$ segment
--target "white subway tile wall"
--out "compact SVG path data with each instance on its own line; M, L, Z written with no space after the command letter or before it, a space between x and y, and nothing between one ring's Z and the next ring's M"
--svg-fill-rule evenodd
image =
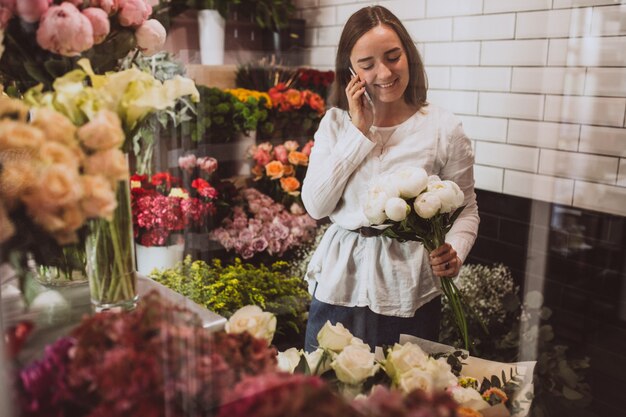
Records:
M307 64L320 69L332 69L338 41L345 21L356 9L376 3L388 7L403 21L423 57L429 81L429 101L447 108L459 116L476 153L476 188L626 216L626 0L384 0L376 2L357 0L295 0L300 16L307 20L306 43L309 49Z

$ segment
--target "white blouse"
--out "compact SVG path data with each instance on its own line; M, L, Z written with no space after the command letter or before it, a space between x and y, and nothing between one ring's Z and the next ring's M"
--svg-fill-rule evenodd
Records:
M317 131L302 189L302 199L308 214L317 219L329 216L332 223L312 257L306 275L311 293L315 288L315 297L322 302L345 306L366 306L376 313L393 316L413 317L415 310L440 294L441 288L439 280L433 273L428 260L428 255L421 243L411 241L402 243L387 237L365 237L352 230L371 225L363 213L363 208L369 187L383 174L393 172L405 166L423 167L430 176L434 174L457 183L465 195L465 208L446 236L446 242L450 243L464 262L476 238L479 221L473 177L474 152L459 119L449 112L430 104L393 129L390 135L382 135L373 126L366 137L351 122L347 112L336 108L330 109L323 118ZM378 128L388 133L388 128Z

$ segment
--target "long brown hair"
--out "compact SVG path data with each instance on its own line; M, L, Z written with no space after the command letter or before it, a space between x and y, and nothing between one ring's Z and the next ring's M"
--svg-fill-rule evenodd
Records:
M394 30L400 39L408 59L410 76L408 85L403 97L407 104L416 105L419 109L427 104L427 79L422 60L407 30L398 18L386 8L381 6L368 6L357 11L349 18L344 27L339 42L335 66L335 80L331 88L330 103L344 110L348 110L348 104L345 89L351 77L349 70L350 62L350 54L356 42L366 33L379 25L385 25Z

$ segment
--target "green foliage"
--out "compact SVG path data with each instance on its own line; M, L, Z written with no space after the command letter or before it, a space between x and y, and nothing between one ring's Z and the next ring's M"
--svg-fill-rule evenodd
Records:
M199 304L227 318L244 305L257 305L266 311L274 313L278 321L277 333L283 333L289 328L300 331L305 327L307 313L310 300L310 296L302 279L287 275L287 262L279 261L270 266L245 264L237 258L232 265L223 265L219 259L214 259L210 265L202 261L193 261L189 257L172 269L152 273L150 277Z

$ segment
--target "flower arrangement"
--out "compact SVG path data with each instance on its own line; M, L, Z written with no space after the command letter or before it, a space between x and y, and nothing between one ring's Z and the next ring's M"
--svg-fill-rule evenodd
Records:
M253 188L245 188L240 192L244 200L243 205L233 207L233 216L223 220L222 225L211 232L210 237L218 242L228 251L233 250L244 259L249 259L258 254L266 252L272 256L282 256L286 251L300 246L312 240L317 226L316 221L307 214L299 211L295 213L290 212L281 204L276 202L270 197Z
M70 334L47 348L42 359L34 362L20 371L16 382L22 416L89 416L104 415L127 416L161 416L212 415L235 384L248 376L271 373L276 370L276 351L267 345L266 340L256 338L248 332L235 333L213 332L203 328L201 323L193 313L163 300L157 293L153 292L142 298L137 308L131 312L99 314L85 318Z
M297 73L297 77L294 84L300 89L308 89L319 95L325 99L328 97L328 91L330 86L334 80L335 76L334 71L331 70L327 71L321 71L311 68L298 68Z
M23 93L29 88L41 82L49 90L56 78L76 68L77 57L89 58L96 72L101 73L117 69L119 61L131 51L137 49L147 55L157 52L165 42L166 30L158 20L149 18L152 13L151 1L145 0L102 0L86 2L80 1L22 0L16 2L7 0L0 3L0 28L4 30L4 53L0 60L0 80L7 86L15 87L18 93Z
M325 112L325 104L323 99L320 95L308 90L301 91L294 88L289 88L283 83L279 83L268 91L272 104L272 113L270 117L274 125L272 131L260 130L264 138L284 139L283 138L293 137L293 132L300 132L303 137L312 136L316 131L320 121Z
M297 141L289 140L282 144L275 146L268 142L262 143L251 148L249 152L249 157L253 162L252 174L254 186L264 193L270 196L277 202L289 207L293 204L301 206L292 210L298 212L304 212L300 195L302 182L306 174L309 156L314 143L311 139L301 148Z
M23 102L3 97L0 101L0 241L3 259L8 260L12 253L32 253L39 264L80 271L85 269L80 257L72 257L63 252L64 247L84 241L85 232L84 227L88 219L111 219L117 206L115 194L117 181L127 179L128 172L124 156L117 148L124 140L120 119L113 112L102 110L94 114L90 121L78 128L65 116L53 110L45 108L30 109ZM32 117L27 121L28 110Z
M402 241L417 241L423 244L425 249L430 253L445 243L445 236L463 209L464 195L456 183L449 181L443 181L436 175L428 176L424 169L407 167L379 179L368 191L368 196L363 210L366 217L372 225L384 228L382 235ZM442 290L453 312L454 319L464 344L465 349L469 349L469 331L465 312L473 313L464 302L452 277L441 277ZM478 320L486 333L486 327Z
M247 305L257 305L278 317L278 334L286 334L290 328L297 332L304 330L310 297L301 278L287 275L286 270L289 265L285 262L277 262L269 266L262 265L256 266L235 259L233 264L225 265L218 259L214 259L211 264L200 261L193 261L188 257L174 268L152 273L151 278L203 306L229 319L240 308Z
M134 235L137 242L144 246L168 246L176 243L177 232L181 232L186 229L202 227L207 223L207 219L216 213L214 201L219 197L217 191L205 180L196 180L191 184L197 197L191 196L189 191L180 187L181 181L167 172L159 172L149 178L145 175L132 175L131 180L131 201Z

